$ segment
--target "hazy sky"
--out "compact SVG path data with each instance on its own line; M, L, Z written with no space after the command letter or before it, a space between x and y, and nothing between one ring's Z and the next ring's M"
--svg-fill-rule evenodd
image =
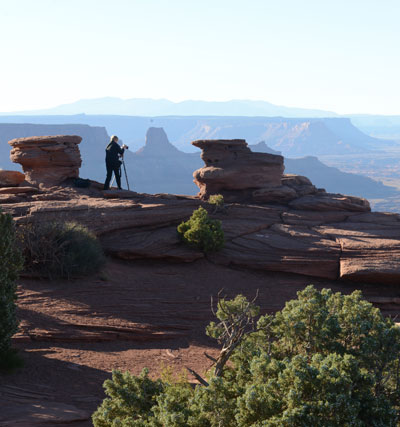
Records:
M111 96L126 98L165 98L175 101L190 99L214 100L247 99L265 100L280 105L325 109L343 113L357 113L400 114L400 0L59 0L0 0L0 112L50 107L84 98Z

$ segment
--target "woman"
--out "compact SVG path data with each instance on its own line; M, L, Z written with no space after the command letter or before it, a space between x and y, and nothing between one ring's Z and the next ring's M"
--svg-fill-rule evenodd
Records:
M129 148L125 145L119 146L118 141L118 137L114 135L111 138L109 143L106 148L106 165L107 173L106 180L104 186L104 190L109 190L109 187L113 171L115 176L118 188L121 189L121 179L120 168L121 164L120 157L123 155L125 148Z

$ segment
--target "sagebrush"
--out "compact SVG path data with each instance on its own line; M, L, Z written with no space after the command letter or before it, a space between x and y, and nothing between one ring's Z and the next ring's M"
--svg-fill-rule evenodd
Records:
M287 303L283 310L273 315L258 316L258 307L241 296L231 300L220 300L216 314L219 321L210 324L206 332L223 345L216 366L224 353L233 349L219 376L214 369L210 371L204 385L192 387L189 383L150 379L146 369L138 376L114 371L112 379L105 382L106 398L93 416L94 426L155 426L256 427L267 426L282 427L397 426L400 399L399 372L400 330L391 319L383 317L379 310L363 299L359 290L347 296L326 289L319 291L311 286L298 293L298 298ZM232 337L239 336L234 332L242 328L244 332L237 343Z
M200 207L196 210L195 210L189 220L180 224L177 229L178 232L184 242L189 245L206 253L220 250L224 245L224 234L219 220L214 220L210 218L207 212L203 207Z
M10 368L14 358L11 348L11 337L17 332L18 326L18 322L16 314L16 291L17 287L16 283L18 276L23 264L21 253L16 243L16 236L14 224L11 216L0 212L0 368Z
M18 232L19 242L25 258L25 270L38 276L51 279L56 278L69 278L77 276L93 274L101 268L104 262L104 255L101 247L95 235L82 225L72 222L64 222L56 221L43 223L36 222L20 226Z

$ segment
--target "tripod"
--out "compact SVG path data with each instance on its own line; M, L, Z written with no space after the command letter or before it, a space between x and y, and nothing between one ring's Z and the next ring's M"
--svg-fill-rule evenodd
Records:
M124 170L124 172L127 184L128 190L129 192L130 190L129 183L127 175L126 168L123 155L122 154L121 159ZM119 175L121 179L122 176L121 166L120 164L119 171ZM110 186L111 188L115 180L115 173Z

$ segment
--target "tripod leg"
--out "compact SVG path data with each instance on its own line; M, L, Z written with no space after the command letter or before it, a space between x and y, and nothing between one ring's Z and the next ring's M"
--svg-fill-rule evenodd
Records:
M122 160L122 164L124 168L124 171L127 184L128 190L129 192L130 190L127 174L124 160Z

